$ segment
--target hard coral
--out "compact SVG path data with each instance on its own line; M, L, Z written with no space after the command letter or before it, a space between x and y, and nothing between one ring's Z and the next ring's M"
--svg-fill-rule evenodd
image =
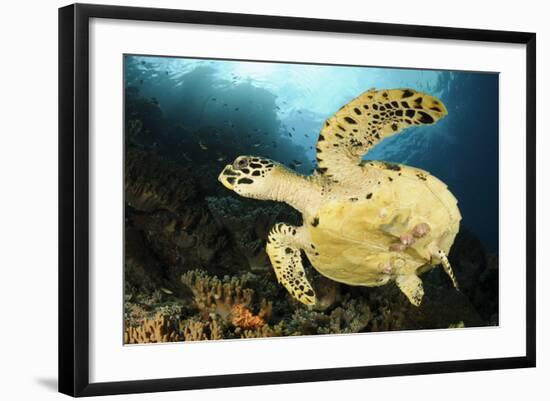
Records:
M229 316L234 306L240 304L246 306L251 304L254 293L252 289L243 287L247 283L248 275L236 276L231 277L226 276L222 279L215 277L208 276L205 272L198 270L192 270L182 275L181 280L192 291L197 308L205 315L214 313L225 319Z
M221 322L216 319L212 319L206 322L194 319L187 319L187 320L180 322L180 330L186 342L187 341L218 340L223 339L224 337L224 330L222 322Z
M124 340L125 344L156 343L163 342L182 341L183 339L176 328L174 322L173 322L165 316L158 314L153 318L149 319L145 318L140 326L134 327L130 325L126 325L124 335Z

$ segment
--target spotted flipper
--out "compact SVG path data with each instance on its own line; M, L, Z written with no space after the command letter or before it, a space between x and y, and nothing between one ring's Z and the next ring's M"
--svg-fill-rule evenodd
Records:
M406 296L412 304L418 307L421 303L424 293L422 282L420 278L415 274L409 274L407 275L399 275L395 280L397 285L400 289Z
M306 305L313 305L316 301L315 294L305 275L300 252L300 229L286 224L278 223L271 230L268 236L266 249L278 280L294 298Z
M444 270L451 280L455 289L459 291L459 288L457 280L450 263L445 253L441 250L439 250L438 253L438 257L441 261Z
M344 106L334 115L326 120L318 138L317 151L318 173L337 180L344 180L349 177L350 171L360 164L362 156L383 139L398 133L408 127L418 125L433 124L446 115L447 111L443 103L434 97L411 89L400 89L378 90L370 89Z

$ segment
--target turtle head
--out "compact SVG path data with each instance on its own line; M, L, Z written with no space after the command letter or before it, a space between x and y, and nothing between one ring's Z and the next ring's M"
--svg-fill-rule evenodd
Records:
M240 156L235 159L233 163L226 165L218 177L218 180L227 188L242 196L257 199L271 199L271 194L273 190L273 175L278 170L283 168L279 164L271 160L265 158L254 156Z

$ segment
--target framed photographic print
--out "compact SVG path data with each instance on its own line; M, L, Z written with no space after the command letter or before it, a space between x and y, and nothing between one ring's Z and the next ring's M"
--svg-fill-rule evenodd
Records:
M238 14L77 4L59 9L60 154L59 289L59 389L65 394L81 396L530 367L535 366L535 34L529 33Z

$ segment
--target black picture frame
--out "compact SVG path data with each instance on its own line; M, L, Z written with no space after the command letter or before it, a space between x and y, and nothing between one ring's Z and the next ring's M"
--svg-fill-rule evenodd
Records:
M536 70L536 34L532 33L333 20L212 12L80 4L59 8L59 391L72 396L83 396L243 386L412 375L534 367L536 363L535 258L536 236L535 173ZM89 140L89 98L89 22L91 18L150 21L329 32L522 44L526 46L526 149L527 153L526 276L526 355L519 357L338 368L193 377L94 383L89 381L89 265Z

